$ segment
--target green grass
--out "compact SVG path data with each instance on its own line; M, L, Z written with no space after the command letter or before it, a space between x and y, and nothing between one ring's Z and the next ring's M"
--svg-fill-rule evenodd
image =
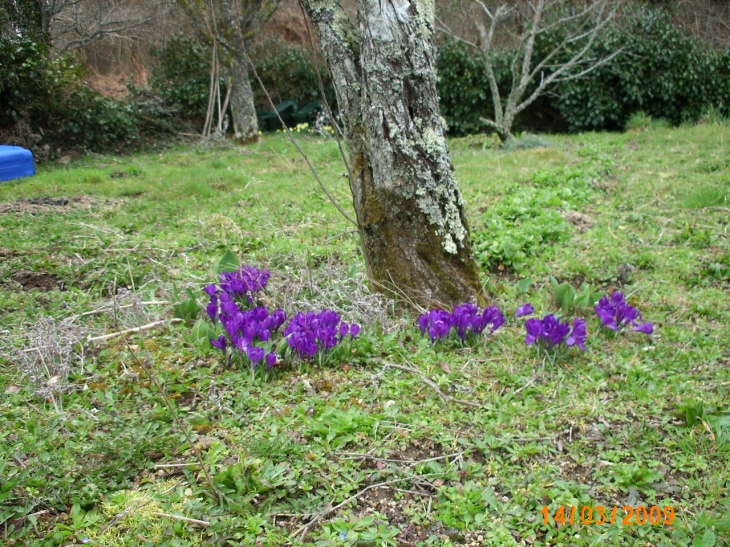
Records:
M64 167L43 164L34 178L0 184L0 451L0 537L4 545L71 545L89 537L90 545L311 545L666 546L719 547L730 545L730 305L728 125L719 123L672 129L646 123L627 133L549 137L549 147L499 151L473 137L451 141L453 160L464 196L483 280L496 304L510 315L519 304L532 301L540 315L556 311L550 278L602 293L620 288L656 327L654 335L602 333L591 310L575 307L567 313L589 319L588 349L545 360L524 343L523 320L513 320L492 338L464 347L448 343L432 346L403 314L384 315L389 306L366 292L356 234L331 206L292 147L278 134L246 149L181 147L152 155L86 157ZM189 288L204 303L201 288L214 280L213 268L229 248L244 262L272 268L270 300L291 310L326 303L367 324L351 351L323 367L283 370L267 383L223 362L219 354L197 347L189 325L172 322L127 338L81 344L72 342L172 316L173 297ZM329 189L349 211L351 203L335 143L304 136L303 144ZM673 524L621 524L625 506L673 507ZM33 349L57 343L82 356L67 369L39 366ZM614 524L580 524L582 506L618 508ZM573 524L542 523L545 505L552 516L562 506L578 506ZM476 404L444 403L418 373L387 367L388 362L415 369L448 396ZM144 317L127 308L102 308L116 293L124 304L146 301ZM163 389L185 431L181 430L147 372ZM20 372L36 362L37 379Z

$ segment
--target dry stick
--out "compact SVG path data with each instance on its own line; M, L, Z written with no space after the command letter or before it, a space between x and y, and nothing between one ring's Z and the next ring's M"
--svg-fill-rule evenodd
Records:
M175 411L158 380L146 362L144 363L140 360L136 353L131 347L126 337L123 337L124 342L136 363L144 370L148 377L160 394L164 403L171 415L177 426L194 452L196 458L200 464L202 470L211 489L211 495L215 494L219 497L219 502L223 503L223 495L217 488L209 471L206 467L202 455L190 436L189 432ZM114 307L114 316L115 322L118 321L117 313L117 309ZM116 279L115 277L114 290L116 295ZM131 278L132 276L130 267L129 273Z
M395 483L407 480L406 478L401 478L370 485L366 487L354 495L348 498L339 504L327 510L320 513L311 520L310 522L296 530L290 537L293 537L299 535L301 540L312 527L320 520L328 515L333 513L350 502L358 498L371 489L383 487Z
M342 134L340 128L337 124L326 97L323 80L316 61L315 50L313 38L310 30L308 18L301 0L299 4L303 17L312 54L312 60L317 76L321 97L331 123L334 129L336 141L344 164L347 170L349 180L351 187L354 183L353 175L348 161L342 145L341 138Z
M414 368L404 366L391 363L381 360L385 368L393 368L415 374L419 376L421 380L434 390L440 398L443 404L448 402L460 404L477 408L483 408L483 405L470 401L454 398L442 392L438 386L438 385L428 378L420 371Z
M464 455L464 451L435 457L419 460L407 460L384 458L375 457L370 454L360 453L336 452L333 454L346 456L340 459L370 459L378 461L387 462L404 463L402 464L413 465L453 458L458 458Z
M157 512L152 512L153 515L162 517L166 517L172 519L190 523L197 524L203 526L210 526L211 522L190 518L167 513Z
M216 43L214 40L211 63L211 68L208 103L203 131L203 137L209 136L209 129L212 122L212 115L214 103L215 80L217 63L216 58Z
M160 325L168 323L177 323L182 322L182 319L176 318L160 320L148 324L125 330L101 336L87 338L86 342L96 342L103 341L122 336L132 333L136 333L153 328Z
M314 177L325 194L342 216L354 225L358 226L357 222L348 215L326 188L309 158L293 136L289 128L284 122L275 106L271 97L260 77L246 49L245 43L242 43L244 55L255 77L266 97L268 102L282 126L286 131L287 135L307 164ZM239 13L238 5L236 3L236 9Z

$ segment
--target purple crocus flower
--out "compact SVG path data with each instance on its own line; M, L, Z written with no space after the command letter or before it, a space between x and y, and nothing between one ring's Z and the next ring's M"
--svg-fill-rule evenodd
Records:
M587 335L586 326L586 321L581 318L576 318L573 323L573 329L566 339L565 344L570 347L576 344L581 350L585 351L585 343Z
M298 313L289 323L283 333L289 346L303 359L311 359L319 352L325 354L344 339L349 331L351 339L355 337L361 328L355 324L340 323L340 315L331 310L325 310L318 313Z
M275 366L277 361L277 357L275 353L273 352L268 352L270 353L266 354L265 361L266 363L267 371L271 371L271 369Z
M565 342L567 346L577 345L583 349L586 335L585 328L585 321L579 318L574 321L573 332L571 333L570 323L562 322L552 314L548 314L541 320L533 318L526 321L525 326L527 333L525 339L526 345L531 345L537 342L547 347L554 347ZM566 338L570 338L570 344Z
M217 339L210 339L210 342L212 346L217 348L224 352L225 353L227 342L226 338L224 335L220 335Z
M463 343L469 332L481 335L487 326L491 325L490 333L494 333L505 322L505 318L497 307L488 307L480 312L477 306L471 303L455 306L453 313L439 309L435 309L421 315L418 319L418 326L421 331L422 335L428 335L432 342L446 337L453 329Z
M653 324L648 322L643 324L643 319L641 314L638 310L627 303L623 294L619 291L616 291L609 296L602 297L594 309L600 320L603 327L619 332L625 328L630 326L632 331L650 334L653 332Z
M245 297L249 303L253 302L253 295L266 287L270 274L269 270L259 270L252 266L242 266L234 272L225 272L220 274L220 285L221 289L235 297Z
M534 312L534 308L532 304L528 303L525 304L517 308L514 315L516 317L526 316L531 314Z
M264 358L265 350L262 348L254 346L248 346L246 350L246 355L254 365L256 364Z

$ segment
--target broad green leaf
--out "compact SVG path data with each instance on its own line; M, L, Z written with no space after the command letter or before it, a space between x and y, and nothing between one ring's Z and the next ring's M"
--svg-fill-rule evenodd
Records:
M534 281L530 278L526 278L521 280L517 283L517 289L519 293L522 293L527 292L534 283Z
M239 268L240 264L237 257L228 249L219 262L216 267L215 272L218 275L225 272L234 272Z

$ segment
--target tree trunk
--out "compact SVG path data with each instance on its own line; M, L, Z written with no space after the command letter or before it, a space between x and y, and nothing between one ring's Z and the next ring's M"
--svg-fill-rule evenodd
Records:
M239 56L235 56L231 59L229 72L231 77L229 85L232 85L230 97L230 106L233 120L234 140L243 144L258 141L258 124L255 109L253 92L250 81L246 61Z
M445 140L445 122L439 113L435 69L435 51L433 45L433 0L358 0L357 31L336 0L302 0L319 35L325 57L332 72L345 127L352 173L351 187L368 274L375 287L403 293L416 304L425 307L436 305L451 307L460 303L484 299L471 247L468 227Z
M232 0L223 0L220 4L221 26L219 40L225 51L225 63L229 69L231 90L230 103L233 121L234 140L241 143L253 142L258 140L258 126L253 95L246 58L242 53L245 49L243 30L240 25L236 11L236 7Z

